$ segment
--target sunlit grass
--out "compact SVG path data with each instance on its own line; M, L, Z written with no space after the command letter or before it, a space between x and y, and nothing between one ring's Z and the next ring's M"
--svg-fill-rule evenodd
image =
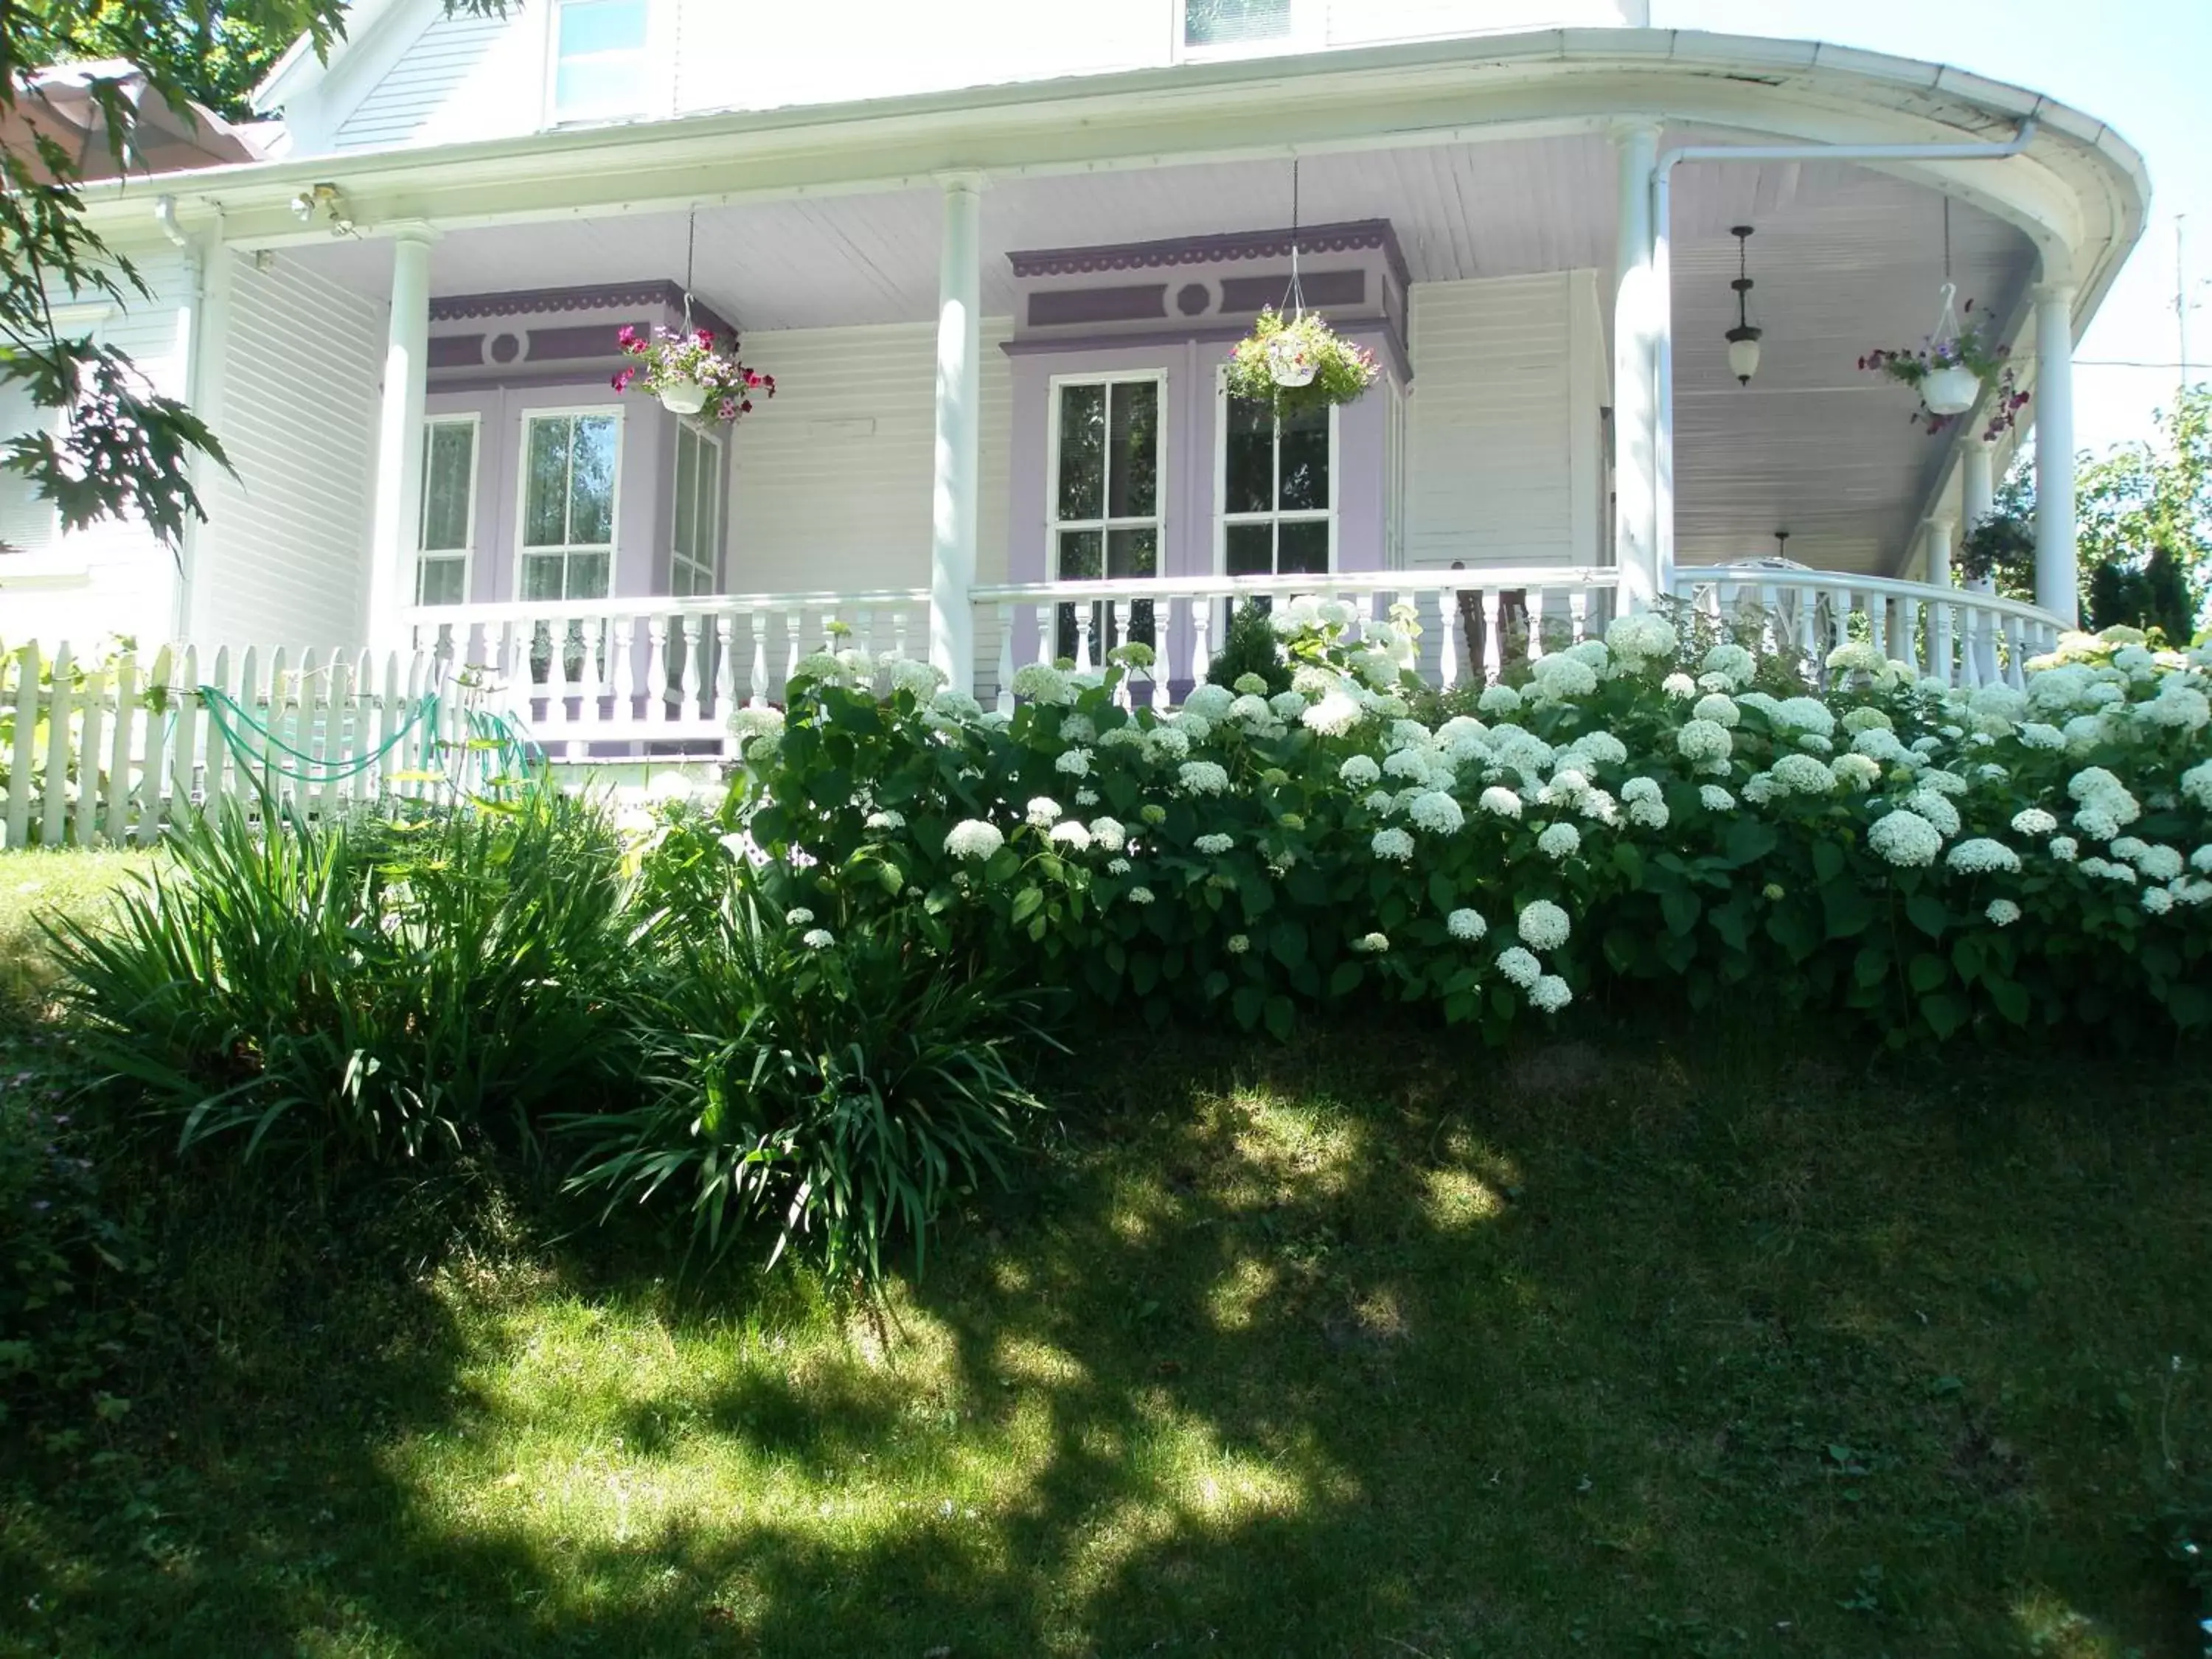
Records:
M34 848L0 853L0 1015L36 1001L52 985L52 976L41 921L65 915L87 918L95 915L114 890L134 874L152 867L156 854L135 850L53 850Z
M872 1310L804 1273L678 1274L665 1237L647 1231L550 1241L567 1212L498 1209L451 1246L375 1255L391 1220L217 1226L185 1255L173 1378L151 1376L115 1446L138 1483L0 1498L0 1605L44 1609L0 1655L780 1655L1419 1654L2186 1656L2189 1607L2144 1531L2163 1458L2212 1462L2212 1402L2172 1382L2172 1356L2212 1361L2201 1253L2212 1231L2212 1138L2202 1083L2111 1072L2094 1106L2070 1079L1975 1060L1924 1077L1753 1057L1562 1047L1475 1066L1454 1042L1400 1036L1269 1054L1199 1045L1082 1059L1060 1095L1073 1139L1025 1164L1016 1192L955 1217L926 1277Z

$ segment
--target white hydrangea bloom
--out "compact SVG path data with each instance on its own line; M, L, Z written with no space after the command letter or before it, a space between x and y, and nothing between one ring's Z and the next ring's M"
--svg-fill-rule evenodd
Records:
M2212 760L2208 760L2191 769L2183 775L2180 780L2181 793L2185 797L2207 811L2212 811Z
M1102 849L1110 853L1121 853L1127 842L1127 833L1124 826L1112 817L1100 817L1091 823L1088 830L1092 842Z
M1079 747L1064 751L1054 759L1054 769L1059 774L1077 777L1088 776L1091 763L1091 750Z
M1867 673L1881 676L1888 673L1887 661L1881 653L1866 642L1853 641L1838 646L1828 653L1825 662L1831 671L1842 673Z
M2129 866L2111 861L2100 857L2091 857L2080 860L2078 867L2086 875L2134 884L2138 879L2136 872Z
M1762 805L1772 799L1777 793L1773 778L1770 772L1761 771L1747 779L1742 787L1743 799L1757 805Z
M1962 796L1968 792L1969 785L1966 779L1949 770L1931 768L1923 770L1919 779L1920 787L1954 798Z
M785 728L785 714L781 709L767 707L749 706L738 708L730 715L730 729L741 744L758 737L780 735Z
M2021 859L2012 848L1992 838L1977 837L1960 842L1951 848L1945 861L1953 869L1966 874L1978 874L1992 872L2015 873L2021 869Z
M2058 821L2054 815L2041 808L2028 807L2014 815L2009 825L2015 833L2026 836L2046 836L2057 829Z
M1185 731L1176 726L1156 726L1147 736L1148 749L1158 757L1170 761L1180 761L1189 753L1190 738Z
M1826 755L1832 751L1832 744L1830 738L1811 732L1798 734L1796 741L1800 749L1815 755Z
M1619 820L1618 803L1607 791L1593 787L1585 791L1576 803L1576 809L1583 817L1609 827L1616 826Z
M1536 983L1543 971L1539 959L1523 946L1515 945L1502 951L1496 960L1496 966L1502 975L1510 982L1525 990Z
M1086 828L1079 822L1070 820L1054 825L1049 837L1054 844L1065 847L1075 853L1087 852L1091 844L1091 838Z
M1234 837L1228 834L1215 832L1197 836L1193 845L1199 853L1210 856L1217 856L1231 850L1235 845Z
M802 934L801 943L807 950L819 951L830 948L835 944L834 935L827 930L815 927Z
M1686 701L1692 699L1698 694L1696 681L1687 673L1678 672L1667 676L1662 684L1662 694L1674 700Z
M1389 942L1386 935L1379 932L1371 932L1354 941L1352 948L1356 951L1370 954L1383 954L1390 949Z
M1881 765L1901 764L1911 752L1892 731L1886 728L1868 728L1858 732L1851 740L1850 752L1865 757Z
M1225 949L1231 955L1242 956L1249 952L1250 946L1249 937L1244 934L1239 933L1231 936L1225 943Z
M1680 645L1676 631L1662 617L1649 612L1637 612L1616 617L1607 628L1604 641L1613 653L1631 663L1672 657Z
M2102 767L2087 767L2075 773L2068 783L2069 795L2086 809L2101 810L2122 826L2134 822L2140 815L2140 807L2135 798L2117 776ZM2186 793L2189 781L2185 776L2184 787Z
M1519 819L1522 813L1522 802L1516 793L1501 786L1492 786L1483 790L1478 800L1478 808L1483 811L1510 819Z
M1540 659L1534 666L1529 693L1550 700L1563 700L1589 695L1596 690L1598 681L1596 671L1571 653L1560 653Z
M1247 693L1235 697L1229 712L1229 717L1249 726L1263 726L1273 723L1273 713L1265 697L1258 695Z
M1413 836L1404 830L1393 827L1376 831L1370 843L1371 852L1378 859L1402 863L1409 862L1414 854L1415 846Z
M1539 802L1547 805L1571 804L1586 794L1591 787L1587 775L1577 768L1564 763L1571 756L1562 756L1561 764L1552 778L1539 793Z
M1592 639L1581 641L1569 647L1562 654L1575 659L1590 668L1601 678L1605 677L1612 654L1609 648L1601 640Z
M1305 709L1301 717L1304 726L1323 738L1340 737L1354 730L1366 713L1358 702L1340 690L1332 690L1318 702Z
M2195 732L2203 729L2212 720L2212 703L2203 692L2187 687L2178 681L2170 681L2161 687L2159 696L2136 707L2139 716L2152 724L2166 729Z
M1130 902L1139 906L1147 906L1155 902L1155 896L1147 886L1138 885L1131 888L1127 895Z
M2212 902L2212 882L2195 878L2188 878L2172 884L2170 889L2177 902L2185 906L2195 907Z
M1058 802L1048 797L1039 797L1031 799L1025 810L1025 820L1031 827L1047 830L1060 818L1061 809Z
M1738 684L1751 678L1755 672L1755 661L1751 653L1741 646L1732 643L1723 643L1711 647L1706 653L1700 665L1703 673L1724 675Z
M2009 899L2002 897L1990 900L1984 914L1992 924L2001 928L2012 925L2021 920L2021 913L2019 904Z
M1431 834L1447 836L1457 833L1464 824L1464 813L1458 801L1450 794L1439 791L1431 791L1416 795L1408 807L1408 817L1416 828Z
M813 923L816 919L815 912L805 907L796 907L786 911L785 921L787 926L803 928Z
M1499 683L1486 688L1478 699L1478 708L1483 714L1494 716L1512 714L1520 711L1522 702L1520 693L1512 687Z
M1060 738L1064 743L1073 745L1089 744L1097 738L1097 727L1091 716L1079 711L1072 711L1062 716L1059 731Z
M1371 792L1364 798L1363 805L1386 817L1395 812L1398 805L1398 797L1388 790L1377 789Z
M1528 995L1530 1005L1541 1012L1554 1013L1566 1007L1572 1001L1572 992L1566 981L1559 975L1547 974L1540 975L1534 985L1528 988Z
M1869 705L1863 705L1847 711L1841 718L1840 724L1843 729L1854 734L1871 729L1893 730L1893 723L1888 714L1881 708Z
M2049 854L2055 860L2063 862L2074 862L2078 857L2079 843L2074 837L2061 836L2051 839L2048 845Z
M2141 896L2141 903L2145 912L2156 915L2165 915L2173 908L2174 899L2172 894L2163 887L2153 887L2145 889Z
M1627 780L1620 791L1620 800L1632 805L1642 801L1662 799L1663 792L1657 781L1649 776L1638 775Z
M1778 757L1770 773L1777 793L1814 795L1833 793L1836 778L1826 764L1812 755L1792 753Z
M2118 833L2119 821L2111 811L2101 806L2084 806L2075 814L2075 823L2084 836L2093 840L2108 841Z
M1127 875L1132 867L1128 860L1125 858L1116 857L1109 860L1107 867L1108 874L1115 876Z
M969 819L956 825L947 836L945 845L945 854L957 860L972 862L985 862L1000 850L1004 843L1003 835L995 826L984 820Z
M1291 690L1275 694L1268 702L1268 708L1276 719L1285 722L1301 718L1309 701L1297 690Z
M1773 711L1773 717L1778 724L1792 732L1807 732L1825 738L1832 736L1835 727L1835 717L1825 704L1814 698L1798 696L1781 702Z
M1711 721L1730 728L1740 725L1741 717L1740 707L1734 697L1720 693L1712 693L1701 697L1694 703L1692 713L1694 719Z
M1725 759L1733 752L1734 738L1726 726L1713 720L1699 717L1685 723L1676 735L1677 750L1685 758L1693 762Z
M1658 830L1666 828L1671 818L1670 808L1662 799L1641 799L1627 805L1626 812L1630 822L1637 827L1647 830Z
M1169 717L1175 729L1178 730L1191 745L1202 744L1212 736L1212 724L1204 717L1182 710Z
M1854 752L1849 752L1836 757L1830 764L1829 769L1836 782L1844 787L1856 791L1864 791L1870 788L1881 779L1881 765L1869 757Z
M1343 689L1343 678L1334 670L1322 665L1301 663L1292 669L1291 690L1307 702L1316 701L1331 691Z
M906 822L903 815L894 810L884 809L870 813L866 819L866 827L871 830L884 832L894 831L904 828Z
M1930 866L1942 848L1942 837L1927 819L1909 811L1895 811L1875 821L1868 832L1868 844L1874 852L1892 864L1909 869Z
M1191 793L1217 796L1225 792L1229 786L1229 777L1224 769L1218 763L1208 761L1185 762L1178 769L1178 779L1181 788Z
M1488 930L1487 921L1479 912L1472 908L1462 908L1452 910L1446 918L1446 931L1451 938L1464 942L1476 942L1485 937Z
M1053 664L1034 661L1017 670L1012 678L1012 688L1016 696L1027 701L1046 705L1067 705L1074 701L1074 690L1067 677Z
M1926 820L1946 839L1958 834L1961 825L1961 819L1957 809L1947 797L1933 791L1917 790L1903 802L1904 810Z
M1226 716L1234 704L1236 694L1228 688L1209 683L1195 685L1185 698L1182 706L1184 712L1196 714L1208 720L1218 720Z
M2147 880L2169 882L2179 877L2185 867L2185 861L2179 850L2168 846L2158 845L2147 848L2134 861L2137 869Z
M1231 690L1240 697L1246 696L1265 696L1267 683L1264 677L1255 673L1247 672L1237 677L1232 684Z
M1715 812L1727 812L1734 811L1736 805L1735 799L1726 788L1715 785L1709 784L1699 787L1699 801L1705 810Z
M2134 862L2149 850L2149 842L2131 836L2121 837L2112 842L2107 851L2114 857Z
M1537 899L1522 908L1516 917L1516 933L1523 943L1538 951L1555 951L1564 945L1571 936L1571 920L1564 908L1549 900Z
M1412 749L1400 749L1387 755L1382 764L1382 771L1388 775L1417 784L1425 784L1431 776L1431 761L1425 751Z
M2212 874L2212 842L2197 847L2191 854L2189 861L2193 869L2207 874Z
M1539 834L1536 843L1539 851L1554 861L1563 860L1578 850L1581 842L1580 832L1573 823L1562 822L1551 824Z
M1340 766L1338 775L1340 781L1354 788L1365 788L1377 782L1381 776L1381 769L1371 757L1363 754L1348 757Z

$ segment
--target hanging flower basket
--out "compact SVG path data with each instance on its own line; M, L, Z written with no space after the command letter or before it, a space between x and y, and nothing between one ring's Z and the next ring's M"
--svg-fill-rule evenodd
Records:
M648 336L625 325L617 335L617 344L629 362L611 380L618 393L635 389L658 398L667 410L680 416L699 416L728 425L753 411L756 399L774 397L776 388L775 378L749 368L736 357L737 340L732 336L728 351L720 349L713 330L674 331L655 326Z
M1227 389L1231 396L1267 404L1280 419L1313 410L1355 402L1380 378L1380 366L1373 353L1338 336L1317 313L1302 313L1287 319L1272 307L1261 312L1252 332L1237 344L1227 368Z
M1876 349L1858 359L1860 370L1883 374L1914 390L1921 401L1914 416L1931 435L1941 433L1981 400L1984 387L1993 388L1984 438L1993 440L2013 428L2029 396L2018 388L2015 372L2007 362L2008 349L1996 343L1990 331L1972 318L1972 301L1962 307L1963 320L1954 322L1947 289L1943 319L1937 330L1917 349Z

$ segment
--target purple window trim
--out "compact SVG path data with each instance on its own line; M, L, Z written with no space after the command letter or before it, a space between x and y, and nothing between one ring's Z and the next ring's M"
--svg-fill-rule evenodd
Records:
M1128 332L1101 331L1049 337L1026 337L1000 342L1000 349L1011 358L1133 349L1143 350L1237 341L1249 332L1249 325L1218 324ZM1382 351L1387 366L1403 390L1411 390L1415 378L1403 339L1394 324L1383 318L1346 319L1334 324L1343 335ZM1068 373L1090 373L1088 366L1074 366Z
M658 306L668 313L670 326L684 313L684 289L671 281L647 281L630 283L504 291L434 298L430 306L430 321L436 323L525 315ZM734 331L731 324L695 298L692 307L694 325L726 335Z
M1027 296L1027 324L1031 329L1167 318L1165 283L1094 288L1041 290Z

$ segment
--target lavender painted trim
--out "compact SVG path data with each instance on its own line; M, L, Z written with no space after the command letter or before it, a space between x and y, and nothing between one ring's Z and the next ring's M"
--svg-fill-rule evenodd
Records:
M485 337L481 334L431 337L428 344L428 367L432 370L482 367L484 361Z
M1018 338L1000 342L1000 349L1011 357L1176 346L1242 340L1251 331L1249 324L1230 324L1127 332L1101 331L1094 333ZM1343 319L1333 325L1344 335L1356 338L1364 336L1377 336L1400 386L1409 390L1413 383L1413 371L1405 343L1393 321L1383 317Z
M1252 315L1269 306L1282 307L1286 302L1287 273L1261 277L1230 277L1221 281L1219 312L1224 314ZM1302 276L1301 284L1307 305L1316 309L1334 306L1365 307L1367 271L1353 270L1311 273Z
M678 283L665 281L516 290L434 298L430 307L433 323L539 313L611 309L655 305L680 316L684 295ZM723 334L733 332L732 325L694 297L694 323Z
M1166 318L1166 284L1143 284L1110 287L1050 290L1032 293L1028 298L1027 319L1030 327L1061 326Z
M1293 232L1286 228L1099 246L1013 252L1008 255L1015 276L1023 278L1076 275L1101 271L1190 265L1262 258L1288 258ZM1383 219L1300 227L1294 234L1300 254L1381 250L1401 286L1411 286L1410 273L1391 224Z

